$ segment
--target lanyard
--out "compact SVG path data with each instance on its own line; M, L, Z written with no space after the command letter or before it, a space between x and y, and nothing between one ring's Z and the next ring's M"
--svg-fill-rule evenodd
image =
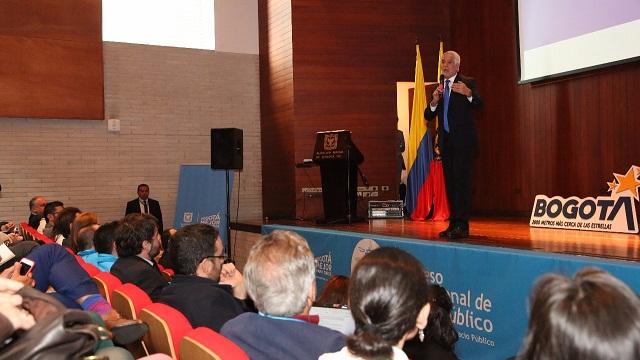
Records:
M275 316L267 314L261 313L263 312L258 312L259 315L268 318L278 320L288 321L299 322L304 323L304 321L299 319L287 317Z

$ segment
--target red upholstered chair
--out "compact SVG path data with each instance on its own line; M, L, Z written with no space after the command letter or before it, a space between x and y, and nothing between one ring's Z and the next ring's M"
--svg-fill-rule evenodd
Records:
M192 328L187 318L179 311L167 305L159 303L154 303L143 308L140 314L140 319L149 326L149 331L143 339L149 353L155 353L159 352L169 355L174 359L179 359L180 349L180 341Z
M181 342L180 351L180 355L182 359L190 359L241 360L249 360L248 356L240 347L224 336L206 327L198 327L184 336Z
M120 279L110 273L106 272L100 272L92 277L94 282L97 286L100 293L111 304L111 295L114 289L122 285Z
M83 269L88 273L91 278L101 272L99 268L98 268L92 264L88 263L81 258L78 258L78 262Z
M145 307L153 303L152 301L147 293L134 284L129 283L125 283L115 289L111 295L111 303L113 308L123 317L129 319L139 319L140 311Z

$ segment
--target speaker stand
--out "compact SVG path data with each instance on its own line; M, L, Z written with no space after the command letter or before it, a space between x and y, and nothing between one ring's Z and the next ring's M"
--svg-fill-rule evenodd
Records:
M231 220L230 213L230 201L231 195L230 197L229 180L229 170L227 169L225 170L226 190L226 219L227 239L225 247L226 247L228 256L230 259L234 260L233 248L231 244L231 233L230 218Z

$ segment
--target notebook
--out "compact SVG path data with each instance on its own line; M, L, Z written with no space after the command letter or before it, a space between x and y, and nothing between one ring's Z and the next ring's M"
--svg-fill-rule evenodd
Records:
M355 324L349 309L338 308L322 307L313 306L310 310L310 315L318 315L320 320L319 325L338 331L348 336L353 334L355 328Z
M10 250L6 244L2 243L0 246L0 265L2 265L8 261L15 257L15 254Z

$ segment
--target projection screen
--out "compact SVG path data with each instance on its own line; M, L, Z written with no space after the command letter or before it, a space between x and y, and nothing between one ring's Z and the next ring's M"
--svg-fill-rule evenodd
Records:
M536 81L601 67L640 59L640 0L518 0L518 20L520 67L520 83Z

